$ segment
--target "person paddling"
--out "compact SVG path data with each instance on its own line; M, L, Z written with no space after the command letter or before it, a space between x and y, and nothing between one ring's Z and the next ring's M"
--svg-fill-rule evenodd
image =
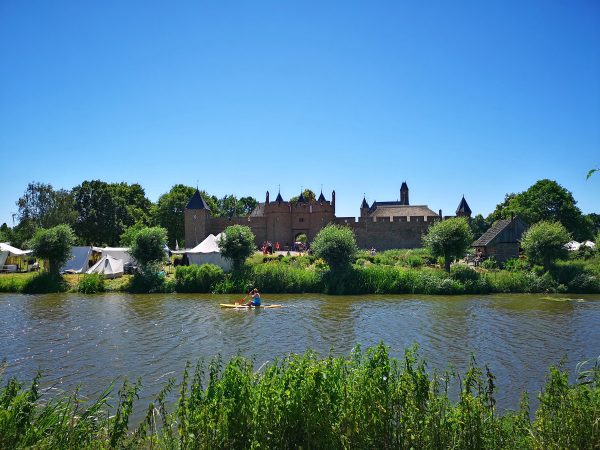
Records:
M250 293L252 297L252 299L247 303L243 305L248 306L252 306L257 307L261 305L261 301L260 294L258 290L259 289L254 288Z

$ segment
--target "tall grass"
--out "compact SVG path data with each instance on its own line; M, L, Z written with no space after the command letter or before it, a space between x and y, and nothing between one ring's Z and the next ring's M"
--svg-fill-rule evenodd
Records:
M206 366L200 362L193 371L187 366L180 384L178 398L173 408L166 405L165 399L174 388L176 380L168 380L154 402L148 406L146 416L138 426L131 426L130 421L140 384L125 384L114 399L111 387L94 400L83 402L77 393L48 399L39 392L37 377L28 387L13 379L0 389L0 448L171 448L175 449L254 448L278 449L283 448L339 449L348 448L440 449L445 448L476 449L597 448L600 441L600 368L597 364L585 371L580 370L576 382L570 384L568 374L562 367L550 368L546 385L539 395L540 407L531 416L526 395L518 411L503 413L495 409L495 379L489 370L472 362L466 373L459 375L453 372L431 373L414 349L407 350L403 359L391 358L385 345L381 344L364 352L358 347L347 357L320 357L310 350L301 355L289 355L257 369L250 360L236 356L226 363L217 357ZM457 396L448 395L452 388L458 392Z

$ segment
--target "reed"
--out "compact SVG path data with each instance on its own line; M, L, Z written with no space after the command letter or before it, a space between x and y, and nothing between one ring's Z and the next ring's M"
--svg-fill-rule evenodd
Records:
M141 383L125 383L114 399L112 385L94 400L81 399L78 392L51 398L40 392L37 377L27 386L11 378L0 390L0 448L171 448L175 449L252 448L304 448L327 449L359 448L430 449L456 448L477 449L597 448L600 437L600 366L579 367L574 382L569 382L569 374L560 366L550 368L546 384L539 395L540 407L531 414L526 394L517 412L499 412L495 406L495 377L487 367L479 367L473 359L466 373L459 375L452 371L432 373L413 347L400 360L391 357L386 346L382 344L365 351L357 347L346 357L321 357L312 351L298 355L290 354L258 368L247 358L235 357L225 364L218 356L207 365L200 362L193 371L188 363L184 372L175 404L171 407L164 401L174 389L175 379L168 380L139 425L132 427L130 419ZM453 396L448 393L454 389L458 394Z

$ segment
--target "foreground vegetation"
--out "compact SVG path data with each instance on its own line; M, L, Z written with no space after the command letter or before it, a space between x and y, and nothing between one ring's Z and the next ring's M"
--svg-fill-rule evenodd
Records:
M133 426L130 419L135 408L145 408L135 402L142 383L125 383L116 397L111 386L95 399L82 399L78 392L51 398L40 390L38 376L27 386L12 378L0 390L0 448L198 448L311 448L328 449L359 448L438 449L447 448L534 449L559 448L596 449L600 440L600 368L598 364L579 371L575 382L570 384L568 373L560 367L550 368L544 388L538 396L539 408L530 412L527 394L523 395L518 411L499 412L495 407L495 378L488 368L478 367L473 360L465 374L429 372L414 350L408 350L400 361L390 357L386 347L381 344L364 352L357 348L347 357L320 357L310 350L302 355L290 355L257 369L249 359L236 357L225 364L217 357L207 365L199 363L192 374L189 364L179 385L176 402L172 407L165 400L176 387L174 378L168 381L154 402L146 408L146 415L139 425Z

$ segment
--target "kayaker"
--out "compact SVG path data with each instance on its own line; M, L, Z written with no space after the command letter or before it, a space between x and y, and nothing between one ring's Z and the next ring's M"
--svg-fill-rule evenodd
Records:
M254 288L250 293L251 294L252 298L249 302L244 305L248 306L252 306L257 307L261 305L261 301L260 294L258 290L259 289Z

